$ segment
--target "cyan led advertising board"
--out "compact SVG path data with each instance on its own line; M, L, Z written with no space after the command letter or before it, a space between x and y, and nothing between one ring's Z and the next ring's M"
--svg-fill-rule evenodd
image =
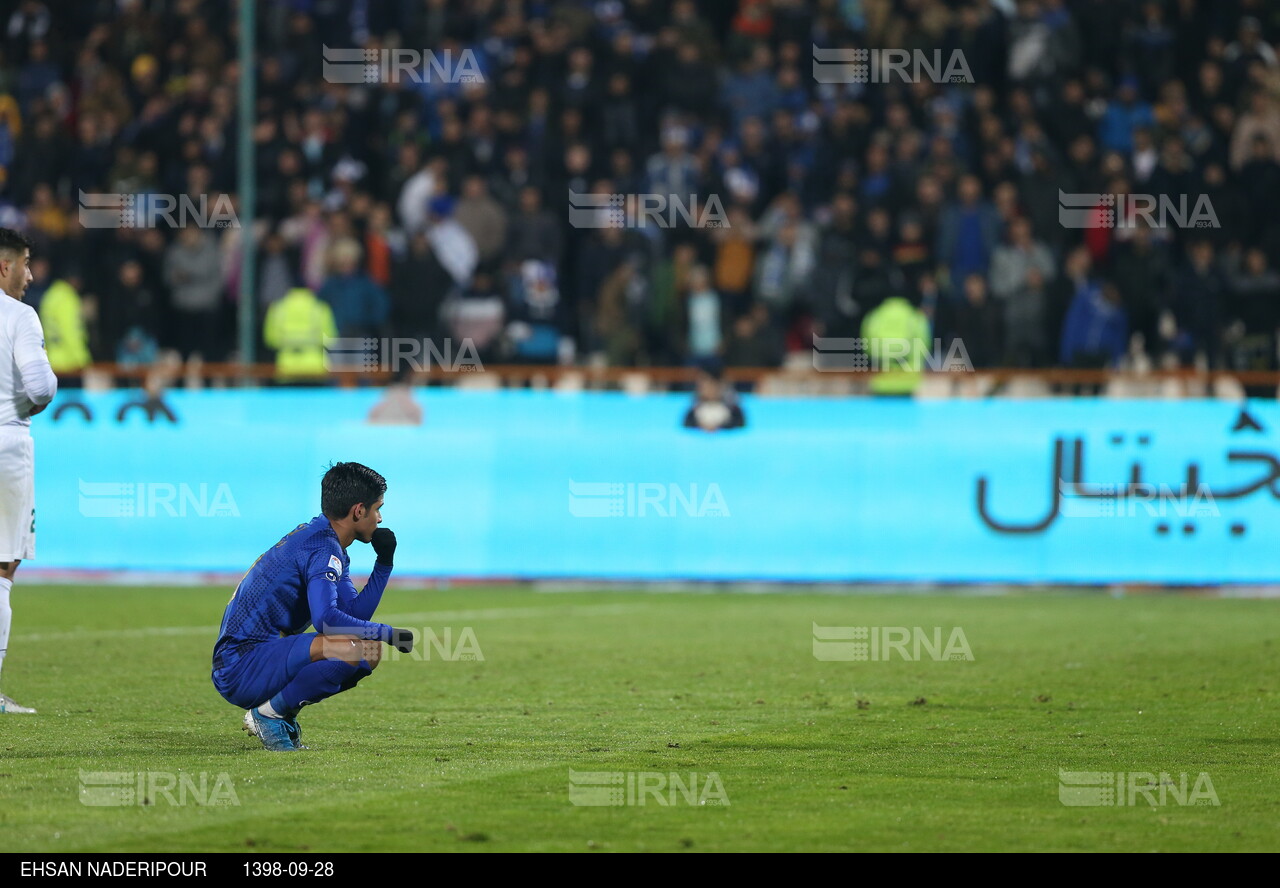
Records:
M1280 413L1274 402L1053 400L909 402L862 399L746 399L747 429L711 434L680 428L688 396L419 389L426 416L422 427L374 427L364 422L377 390L283 390L175 392L166 397L178 421L148 423L141 410L116 421L125 393L83 395L94 416L48 411L33 421L37 459L37 568L241 571L289 530L319 513L319 478L330 461L356 460L379 470L390 482L383 519L398 534L397 572L445 577L560 577L718 580L1235 583L1280 581L1273 541L1280 533L1280 454L1275 445ZM372 552L358 543L351 552L358 571L372 566Z

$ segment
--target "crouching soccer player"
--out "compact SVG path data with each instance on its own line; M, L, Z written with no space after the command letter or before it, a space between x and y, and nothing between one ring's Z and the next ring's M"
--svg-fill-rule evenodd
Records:
M296 718L301 708L352 688L378 666L384 641L407 653L413 649L412 632L371 621L391 573L396 541L391 530L379 528L386 483L382 475L359 463L340 463L330 466L321 483L322 514L296 528L258 558L237 587L226 608L213 656L213 684L227 701L246 710L243 726L271 751L303 750ZM364 589L357 594L351 579L346 549L356 540L373 545L377 561ZM319 631L303 632L310 625Z

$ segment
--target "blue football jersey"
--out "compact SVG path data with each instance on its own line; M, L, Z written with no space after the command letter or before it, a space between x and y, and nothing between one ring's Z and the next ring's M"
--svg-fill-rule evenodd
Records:
M326 516L320 515L300 525L260 556L241 580L226 607L214 653L215 669L248 645L302 632L314 624L317 631L386 641L391 627L354 616L352 612L372 609L352 606L359 598L349 573L350 560ZM378 596L386 578L378 576ZM374 568L376 574L389 573L389 569Z

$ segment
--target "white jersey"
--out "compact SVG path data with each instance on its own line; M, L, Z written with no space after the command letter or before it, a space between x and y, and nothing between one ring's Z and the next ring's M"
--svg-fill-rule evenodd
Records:
M43 332L37 311L0 290L0 427L29 427L31 411L40 403L47 403L53 393L40 392L33 400L24 385L23 368L38 367L42 389L53 375L45 349Z

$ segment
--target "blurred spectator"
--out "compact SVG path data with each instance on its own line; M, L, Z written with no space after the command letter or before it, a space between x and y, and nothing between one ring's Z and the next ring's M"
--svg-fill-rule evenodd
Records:
M115 354L128 331L136 330L146 339L158 342L164 326L162 322L162 307L159 296L146 281L143 264L135 259L128 259L119 265L116 278L107 284L100 296L96 313L100 337L96 341L91 337L91 352L98 354ZM196 319L182 316L175 307L172 314L176 316L173 323L180 326L174 339L179 342L216 342L216 329L206 332L195 327ZM217 317L216 308L201 314L207 319Z
M164 263L164 282L170 287L172 312L176 329L176 345L185 358L197 353L207 359L215 359L220 353L220 310L222 302L221 257L214 239L200 228L192 226L181 230L176 240L166 251ZM129 299L126 292L122 298Z
M1136 129L1154 127L1155 121L1151 106L1140 97L1138 77L1127 75L1120 82L1116 98L1106 103L1106 109L1099 123L1098 140L1103 149L1127 155L1133 151Z
M724 360L725 366L756 368L777 367L782 363L784 349L781 337L771 323L768 307L758 302L750 310L735 321L726 342Z
M510 261L521 262L530 259L557 265L563 256L564 242L559 223L553 214L543 208L541 191L535 186L527 184L518 191L518 208L507 229L507 241L504 257Z
M290 289L293 276L292 268L296 265L296 256L290 254L283 236L278 232L273 232L264 239L260 261L260 272L258 286L258 297L260 306L268 307L280 299Z
M364 246L366 257L366 269L371 280L379 286L385 288L391 284L394 257L404 253L406 244L403 232L394 227L390 207L383 202L369 205L367 212L367 225L364 241Z
M1164 350L1159 328L1161 316L1168 308L1169 269L1164 247L1156 243L1149 228L1143 225L1134 229L1133 236L1128 242L1119 246L1113 259L1111 277L1122 297L1133 333L1142 335L1143 349L1149 358L1158 359Z
M159 352L156 340L146 331L138 327L133 327L126 331L118 346L115 357L116 363L123 367L146 367L156 362Z
M507 336L512 344L513 354L518 361L538 364L553 364L559 361L562 347L561 342L564 312L553 267L546 263L528 259L520 267L512 282ZM618 343L619 351L625 355L627 351L627 343ZM611 310L620 310L620 306L611 305ZM610 323L613 319L612 313L605 321Z
M1221 226L1216 229L1206 229L1196 233L1214 241L1215 245L1220 248L1232 243L1239 243L1247 230L1256 238L1261 238L1263 233L1252 227L1249 207L1244 196L1239 189L1232 187L1228 182L1224 164L1214 161L1206 165L1202 174L1199 190L1213 208Z
M699 265L691 269L689 273L687 302L688 358L694 365L705 368L719 363L722 341L721 303L719 294L712 289L710 274L704 266Z
M1175 275L1173 290L1172 308L1177 330L1174 347L1181 362L1185 365L1202 359L1211 369L1220 366L1221 326L1222 313L1229 293L1226 277L1218 266L1213 245L1207 240L1200 239L1190 245L1187 264Z
M384 390L381 398L371 409L366 421L372 425L422 425L424 417L423 409L413 397L413 370L405 366L397 371L392 381Z
M1128 336L1128 321L1117 290L1113 284L1086 280L1077 289L1068 312L1061 340L1060 359L1065 366L1080 368L1095 368L1114 367L1124 355Z
M1006 340L1004 358L1013 366L1035 367L1044 365L1048 358L1046 338L1047 287L1055 275L1055 263L1047 246L1034 239L1030 219L1018 217L1011 225L1008 243L995 248L991 263L990 290L996 304L996 313L1001 316Z
M1231 278L1229 307L1231 338L1232 366L1242 369L1271 370L1277 365L1277 333L1280 329L1280 273L1270 267L1265 252L1257 247L1246 251L1242 265Z
M740 314L750 305L752 280L755 261L756 228L748 213L740 207L734 206L727 211L729 226L713 230L712 236L714 255L714 284L733 313Z
M992 254L1000 239L1000 222L994 208L982 199L982 184L976 176L968 175L959 180L957 200L946 207L940 221L937 253L939 261L945 266L953 283L958 286L970 273L985 274Z
M953 331L954 337L960 341L974 369L997 366L1002 355L1002 329L1001 306L993 302L988 296L986 279L978 274L971 274L963 281L963 294L956 309Z
M852 195L842 192L834 196L831 205L831 219L818 230L815 251L814 268L809 290L815 312L821 323L824 335L836 337L850 337L854 335L860 306L855 298L855 271L859 233L856 227L856 202Z
M814 265L814 249L812 231L808 226L793 218L787 218L780 223L774 233L766 242L757 259L754 279L755 291L759 299L768 305L776 318L784 316L797 298L805 294Z
M361 248L353 239L345 238L334 243L330 250L331 273L317 295L331 308L340 337L359 337L378 336L390 313L390 301L385 291L360 270Z
M922 279L933 274L936 264L934 260L931 245L926 241L923 223L916 215L904 215L900 219L897 239L894 243L889 257L893 268L901 277L900 285L909 290L917 290Z
M1187 300L1192 233L1232 267L1251 249L1280 253L1280 69L1275 50L1280 22L1265 3L1116 2L1052 0L813 4L748 0L725 8L684 0L520 7L491 15L449 2L372 4L329 0L276 8L259 3L258 104L254 125L261 255L257 308L271 306L298 280L316 292L329 285L359 330L378 326L377 289L392 293L394 325L435 330L438 312L547 330L549 339L509 339L511 361L601 353L604 328L620 361L681 362L692 333L687 268L706 262L719 300L726 360L774 361L811 326L823 335L855 335L867 313L895 292L927 297L943 338L973 308L964 283L973 273L986 277L986 306L1003 306L1004 361L1050 364L1080 283L1062 267L1082 241L1119 295L1150 357L1222 350L1204 304ZM135 325L161 348L219 358L236 342L228 319L239 293L239 232L187 234L178 229L94 230L78 225L79 192L172 195L209 203L236 190L235 24L211 4L137 2L61 4L16 0L5 9L6 44L0 62L0 222L26 228L59 277L73 266L90 286L82 295L90 347L106 359ZM467 83L327 84L317 61L322 43L386 47L411 36L416 45L474 49L484 78ZM819 83L811 77L810 47L852 48L871 45L963 51L974 84ZM569 225L567 192L661 197L670 211L722 201L728 227L635 227L612 233ZM1188 233L1170 225L1140 233L1124 194L1195 204L1204 195L1221 225ZM1122 194L1118 205L1099 204L1084 230L1059 221L1059 194ZM355 270L334 286L328 259L349 239L361 252ZM1018 217L1030 219L1037 260L1029 264L1010 254ZM539 284L527 286L520 271L532 261Z
M1258 19L1252 16L1246 16L1240 19L1236 40L1223 47L1222 58L1233 70L1237 78L1242 78L1252 63L1259 62L1274 71L1280 65L1280 61L1275 50L1262 36L1262 26Z
M1276 208L1280 199L1280 165L1275 158L1273 146L1280 143L1280 136L1272 143L1265 135L1259 134L1253 138L1251 157L1241 166L1241 178L1250 183L1244 195L1252 241L1260 244L1267 235L1273 236L1280 223L1277 219Z
M479 252L477 244L472 234L453 217L455 202L445 194L432 199L428 206L426 234L437 260L450 276L456 286L467 286L479 260Z
M441 308L442 320L455 357L465 350L474 350L475 354L467 357L478 357L482 363L507 358L500 354L501 336L505 325L507 293L505 279L492 277L486 273L478 273L463 297L450 300Z
M441 194L446 193L447 185L444 174L445 166L443 159L433 157L424 161L418 170L405 181L399 193L397 204L401 222L407 232L411 234L426 228L428 217L428 207L431 200Z
M669 206L676 203L687 208L692 206L699 187L698 168L694 157L688 150L689 133L682 127L672 125L664 133L662 139L662 152L652 156L647 160L644 187L645 192L665 196Z
M770 114L779 100L771 67L771 52L765 43L756 43L750 53L739 64L736 71L728 76L722 94L723 104L729 109L732 124L736 130L746 118L762 118Z
M461 197L455 207L453 216L459 226L468 233L476 245L477 261L482 264L492 263L500 258L507 241L508 220L506 212L500 204L490 196L484 178L478 175L472 175L465 180Z
M697 251L693 244L685 242L675 245L669 258L649 263L645 254L637 250L629 251L625 263L631 265L634 273L628 277L629 300L635 305L649 334L646 352L652 362L661 364L682 363L687 357L684 347L688 333L688 314L687 301L691 293L692 275L697 264ZM646 269L652 269L647 276Z
M746 426L745 414L734 391L721 383L717 366L712 366L699 372L696 382L694 402L685 414L682 424L684 428L694 428L709 432L741 428Z
M628 298L637 277L637 263L631 258L620 263L606 278L599 289L594 320L594 334L592 338L610 366L634 366L638 364L643 345L641 334L642 325L637 315L637 306Z
M434 339L438 336L440 308L454 288L452 279L435 255L425 233L419 232L410 238L407 253L395 261L392 272L390 320L394 335L416 339Z

